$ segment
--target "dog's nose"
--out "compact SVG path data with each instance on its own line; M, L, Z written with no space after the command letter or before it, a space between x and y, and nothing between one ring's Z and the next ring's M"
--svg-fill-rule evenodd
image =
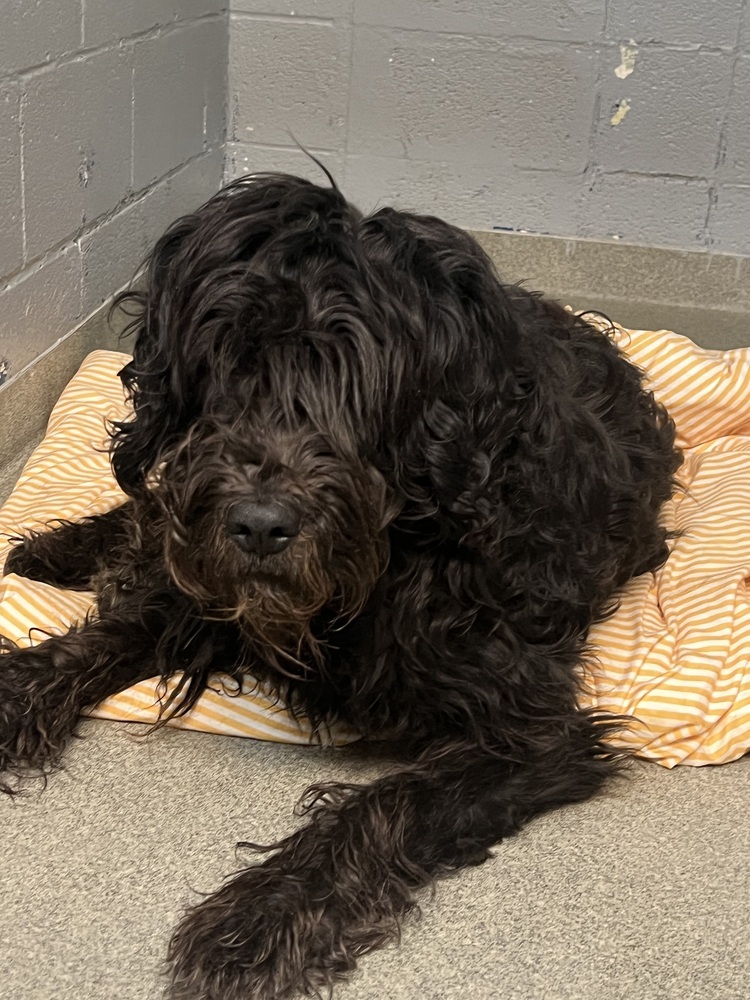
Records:
M282 551L300 532L300 518L293 510L279 503L262 503L247 501L241 501L234 504L229 510L226 525L227 532L238 546L246 552L261 555L267 555Z

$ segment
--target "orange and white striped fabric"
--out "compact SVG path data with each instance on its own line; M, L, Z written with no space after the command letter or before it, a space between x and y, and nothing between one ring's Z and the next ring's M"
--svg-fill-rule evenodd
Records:
M724 352L707 351L670 332L627 331L618 327L614 338L635 363L648 372L649 385L672 413L686 459L679 476L685 489L666 506L665 523L682 531L663 570L631 581L614 616L591 631L594 654L586 670L588 704L637 718L621 742L663 765L720 763L738 758L750 749L750 364L750 348ZM117 372L128 359L125 355L100 351L89 356L62 395L51 416L47 436L30 459L14 491L0 513L0 564L9 544L7 537L58 518L72 519L110 509L123 499L110 473L105 447L105 421L120 418L126 410ZM185 728L294 743L310 742L310 728L293 719L251 680L241 695L230 698L219 685L204 694L192 713L169 724ZM61 591L11 574L0 581L0 633L23 645L41 640L44 632L60 632L91 609L91 595ZM158 714L156 680L140 683L91 710L89 714L108 719L154 722ZM355 738L352 733L334 729L330 738L338 744Z
M678 474L682 489L665 508L665 525L682 533L673 543L667 564L656 574L645 574L630 583L614 616L590 632L596 656L587 673L591 702L604 710L631 715L637 720L622 742L669 768L681 763L699 765L735 760L750 750L750 438L750 347L721 352L702 349L672 332L628 331L617 327L614 340L648 376L648 385L674 418L685 460Z
M113 478L106 449L106 422L122 418L128 412L118 372L130 359L128 355L99 350L88 356L55 405L45 437L27 463L15 489L0 511L0 565L4 563L11 537L58 519L72 520L110 510L125 499ZM229 696L217 674L216 682L189 714L169 722L169 726L280 742L305 744L313 741L310 726L294 718L251 678L240 696ZM0 633L23 647L43 640L46 633L64 633L72 622L82 619L93 607L93 594L65 591L11 574L0 579ZM152 723L158 719L158 678L141 682L87 711L97 718ZM357 737L341 727L334 727L319 740L340 745Z

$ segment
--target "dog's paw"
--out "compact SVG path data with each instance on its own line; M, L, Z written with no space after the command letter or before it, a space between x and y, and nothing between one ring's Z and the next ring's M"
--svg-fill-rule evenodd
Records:
M13 540L0 575L5 576L12 574L34 581L46 583L60 588L80 591L90 589L92 585L92 575L96 569L91 552L83 548L82 554L65 549L66 528L59 528L54 530L31 534Z
M14 574L31 579L44 581L46 577L44 567L35 552L32 538L25 537L23 538L13 539L13 544L8 552L2 572L2 575Z
M166 993L170 1000L285 1000L300 995L321 995L353 969L360 951L346 926L345 914L336 905L336 893L322 891L300 872L285 873L269 864L244 871L186 915L173 935L168 954L171 981Z
M55 663L46 655L44 647L20 648L7 641L0 641L0 793L13 795L20 791L28 778L44 778L61 765L61 757L75 727L79 710L69 693L63 690L55 671Z

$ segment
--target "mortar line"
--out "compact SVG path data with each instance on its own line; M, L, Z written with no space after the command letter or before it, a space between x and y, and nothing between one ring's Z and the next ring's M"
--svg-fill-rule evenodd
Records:
M680 182L698 182L709 183L711 178L704 174L685 174L673 172L633 170L623 169L608 169L600 166L598 169L600 176L628 176L645 179L653 179L674 180Z
M352 5L349 23L350 36L349 43L349 58L347 82L347 98L345 120L345 130L343 148L343 158L341 166L342 176L341 180L343 184L346 184L348 162L349 160L349 145L352 114L352 92L353 70L353 62L355 39L354 9Z
M232 9L231 13L232 17L241 20L256 21L274 23L295 23L313 25L333 25L337 19L333 18L327 18L287 14L266 14L251 12L236 11Z
M729 82L719 130L713 174L710 180L708 194L708 203L704 221L705 245L709 246L713 243L710 232L711 220L714 209L718 203L718 191L720 171L726 155L727 130L730 110L734 94L736 75L740 57L744 22L748 0L743 0L742 6L739 12L738 23L729 78Z
M18 113L19 117L19 133L20 155L21 183L21 217L22 239L22 258L23 266L25 266L27 261L27 234L26 211L26 189L25 166L25 123L24 118L26 95L25 91L21 91L19 97Z
M298 151L299 147L295 145L272 144L268 143L256 142L249 140L228 140L226 145L234 145L250 147L276 152ZM306 149L315 154L323 153L335 155L338 151L332 148L315 146L305 146Z
M130 116L131 122L130 171L130 181L129 186L131 191L134 191L135 165L135 59L133 56L133 62L131 68L131 99Z
M230 94L229 90L230 80L230 48L231 14L228 4L223 13L226 42L225 55L222 79L222 122L221 131L222 153L222 185L225 181L226 173L226 145L229 140L229 108Z
M604 7L602 28L600 33L599 46L596 51L597 62L592 111L592 118L587 148L588 154L587 161L582 174L583 183L581 189L578 208L582 215L588 198L586 188L588 182L590 193L596 181L597 169L595 161L595 154L596 140L601 112L601 97L603 85L605 54L607 50L607 32L609 17L609 8L610 0L605 0Z

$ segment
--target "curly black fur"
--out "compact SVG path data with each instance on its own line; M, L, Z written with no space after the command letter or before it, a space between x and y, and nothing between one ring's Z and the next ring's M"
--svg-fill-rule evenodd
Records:
M353 968L359 956L397 935L400 921L414 908L414 890L447 872L486 860L491 847L543 811L592 796L618 765L611 738L619 720L581 710L578 703L588 627L611 611L625 582L665 561L667 534L658 519L680 460L671 423L609 337L550 301L499 281L487 257L469 236L441 221L386 209L364 218L339 193L290 176L268 175L239 181L169 229L151 255L146 291L126 294L138 339L122 377L133 398L134 416L113 429L112 468L130 501L110 514L30 537L12 551L5 569L69 587L95 587L99 606L95 618L32 649L6 652L0 672L0 767L9 791L24 774L56 767L82 708L144 677L184 672L165 714L188 710L218 668L267 680L291 708L320 726L337 717L369 737L399 740L413 763L367 787L335 785L310 791L309 822L185 917L170 943L170 996L195 1000L270 1000L323 990ZM248 506L278 520L260 543L244 523Z

